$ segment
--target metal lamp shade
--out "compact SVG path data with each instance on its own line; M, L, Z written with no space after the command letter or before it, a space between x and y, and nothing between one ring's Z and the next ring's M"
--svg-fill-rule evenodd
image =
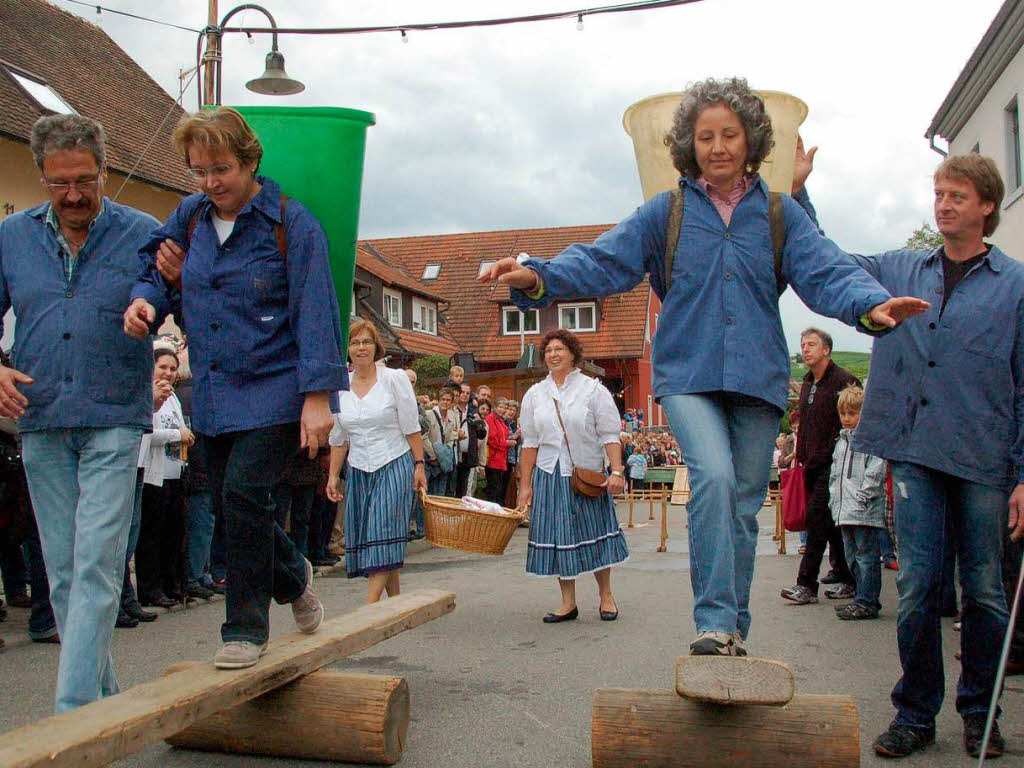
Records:
M263 75L246 83L246 88L253 92L268 95L290 95L302 92L305 88L304 83L290 78L285 71L284 64L284 57L279 51L273 51L267 54L265 71Z

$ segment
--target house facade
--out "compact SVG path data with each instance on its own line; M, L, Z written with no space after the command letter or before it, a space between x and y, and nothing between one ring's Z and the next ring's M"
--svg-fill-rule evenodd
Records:
M552 258L574 242L591 242L613 225L510 230L361 241L360 252L371 248L393 264L401 264L405 272L428 291L447 300L438 312L441 334L452 342L458 352L452 357L465 367L473 386L488 383L496 395L520 399L530 384L544 374L540 358L529 359L530 345L538 345L543 335L553 328L566 328L579 335L590 371L599 376L612 393L620 409L633 408L643 410L648 424L664 424L664 419L651 394L651 340L655 333L660 303L645 279L631 291L606 298L583 298L555 302L547 308L521 313L511 300L508 289L498 284L482 285L476 279L496 260L523 252L542 258ZM391 318L404 321L404 315Z
M947 141L949 154L963 154L974 151L992 158L1000 168L1006 188L999 227L991 240L1013 258L1024 258L1024 177L1021 134L1022 106L1024 99L1024 0L1006 0L941 105L924 136L934 143L937 136Z

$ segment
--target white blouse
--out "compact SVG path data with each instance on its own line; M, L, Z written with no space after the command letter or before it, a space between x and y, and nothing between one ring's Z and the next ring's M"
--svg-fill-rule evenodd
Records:
M350 391L339 392L339 411L334 416L334 426L329 437L330 446L349 445L348 460L351 466L366 472L375 471L410 450L406 435L420 433L417 404L412 386L406 374L402 371L378 366L376 370L377 381L364 397L360 398Z
M162 486L164 481L180 479L184 465L181 459L181 446L182 442L181 429L185 424L180 403L173 391L153 415L153 431L143 435L140 450L138 466L144 468L144 482L156 486Z
M604 471L607 461L604 445L620 442L620 416L610 393L597 379L588 377L575 368L566 378L561 389L556 386L551 375L531 387L522 400L520 420L524 448L538 448L536 466L550 474L558 462L562 476L571 476L573 466L554 404L557 398L570 443L575 466L596 471Z

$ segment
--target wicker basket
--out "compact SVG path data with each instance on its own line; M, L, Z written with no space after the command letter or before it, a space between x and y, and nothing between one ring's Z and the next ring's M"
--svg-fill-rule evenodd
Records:
M505 509L504 514L465 508L458 499L421 493L423 505L427 540L437 546L480 554L501 555L525 515L524 511Z

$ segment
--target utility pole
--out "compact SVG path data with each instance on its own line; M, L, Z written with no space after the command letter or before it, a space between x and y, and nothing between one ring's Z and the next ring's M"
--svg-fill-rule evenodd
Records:
M203 106L216 104L216 75L221 56L221 34L208 32L206 36L206 47L203 59L202 88L203 97L202 102ZM218 0L208 0L208 16L207 29L216 29L218 22Z

